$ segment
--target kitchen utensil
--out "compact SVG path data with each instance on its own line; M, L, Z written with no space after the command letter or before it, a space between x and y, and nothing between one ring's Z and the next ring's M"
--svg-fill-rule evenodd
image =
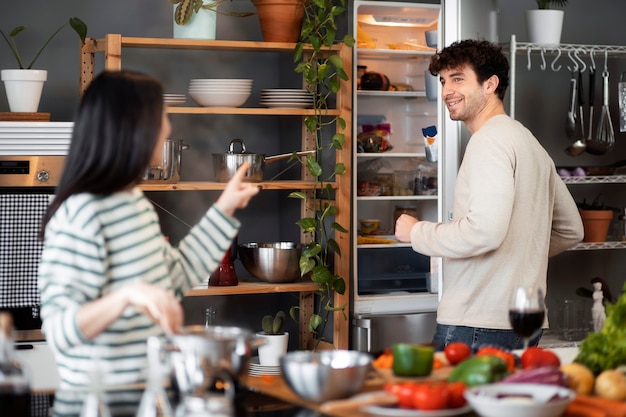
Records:
M162 149L162 163L159 165L152 165L147 168L140 182L143 183L177 183L180 179L181 163L183 150L189 149L189 145L183 144L183 141L178 139L171 139L164 141Z
M620 76L620 81L618 84L618 97L620 120L620 132L626 132L626 72L622 72Z
M570 81L569 100L570 105L568 111L566 120L565 129L566 136L569 138L573 138L575 134L576 122L575 118L576 106L577 80L575 72L572 72Z
M350 397L361 389L371 368L372 356L366 353L353 350L331 350L327 351L295 351L289 352L280 359L280 363L283 377L287 385L304 400L320 403L328 401Z
M595 139L592 143L587 145L587 152L596 155L600 155L604 154L612 149L615 143L613 126L612 125L610 113L608 105L609 101L609 72L605 69L602 74L603 80L603 104L596 132Z
M586 147L584 123L584 105L582 75L582 71L578 70L577 90L578 112L575 118L575 142L565 149L566 153L571 156L577 156L583 153Z
M281 283L292 282L300 277L300 271L299 262L302 251L302 245L292 242L270 242L268 243L248 243L239 245L238 250L238 256L246 270L252 275L262 281L273 283Z
M258 348L265 340L256 337L249 331L235 326L215 326L194 325L184 327L180 333L168 336L167 342L163 343L162 349L166 352L173 371L176 382L182 395L201 396L216 378L228 379L229 377L236 378L246 372L247 364L252 349Z
M250 165L243 180L250 182L260 182L263 178L263 173L265 165L282 159L286 159L294 155L303 156L315 153L315 150L268 156L261 154L247 153L245 143L240 139L234 139L230 142L228 152L224 154L213 154L213 165L215 176L217 182L228 182L236 172L240 165L247 161ZM241 148L239 152L235 152L235 145L238 143Z

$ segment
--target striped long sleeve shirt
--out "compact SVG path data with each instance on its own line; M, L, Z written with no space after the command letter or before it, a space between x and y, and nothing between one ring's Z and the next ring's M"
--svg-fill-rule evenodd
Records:
M47 225L39 272L38 283L41 295L41 312L44 334L55 355L60 377L60 389L55 399L55 416L77 415L84 397L75 393L93 387L93 383L101 383L103 388L136 385L145 382L147 368L146 341L149 336L163 336L162 330L147 316L131 306L106 330L91 340L87 339L77 326L77 314L82 305L109 293L126 284L139 280L172 291L180 298L195 285L207 280L229 247L240 225L237 220L224 214L213 205L175 249L163 237L154 207L138 187L129 191L119 192L106 196L99 196L85 193L72 196L63 203ZM113 415L134 415L141 395L141 388L116 393L107 393ZM99 377L92 375L97 369Z

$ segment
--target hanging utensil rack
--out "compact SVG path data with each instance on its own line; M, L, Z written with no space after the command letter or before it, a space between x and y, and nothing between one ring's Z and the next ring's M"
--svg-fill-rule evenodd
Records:
M532 56L540 58L537 62L539 69L556 71L572 69L578 70L580 65L583 73L589 65L584 61L587 60L595 67L595 59L604 58L604 65L606 68L606 60L610 57L626 57L626 46L616 45L597 45L575 44L543 45L528 43L517 42L515 34L512 34L508 47L510 54L510 85L514 86L516 82L516 71L517 55L527 55L527 69L531 70L533 66ZM512 118L515 118L515 88L511 88L509 97L510 99L510 108L509 113ZM552 58L550 61L546 58Z

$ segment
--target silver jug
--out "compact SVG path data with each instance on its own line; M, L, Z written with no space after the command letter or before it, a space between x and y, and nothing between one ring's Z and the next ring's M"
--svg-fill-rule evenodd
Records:
M189 145L185 145L182 140L176 139L171 139L164 141L162 149L162 160L160 165L152 165L147 168L141 180L142 183L178 183L180 179L180 173L182 161L182 151L189 148Z

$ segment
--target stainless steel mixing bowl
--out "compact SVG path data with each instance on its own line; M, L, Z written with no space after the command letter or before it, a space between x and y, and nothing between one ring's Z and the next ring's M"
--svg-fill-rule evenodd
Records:
M302 252L302 245L292 242L273 242L269 243L248 243L239 245L238 250L238 256L246 270L252 275L262 281L273 283L281 283L292 282L300 277L299 259Z
M317 403L350 397L356 393L362 388L368 373L371 368L372 356L366 353L352 350L334 350L321 352L303 351L297 351L289 352L280 358L280 363L282 375L288 386L303 399Z

